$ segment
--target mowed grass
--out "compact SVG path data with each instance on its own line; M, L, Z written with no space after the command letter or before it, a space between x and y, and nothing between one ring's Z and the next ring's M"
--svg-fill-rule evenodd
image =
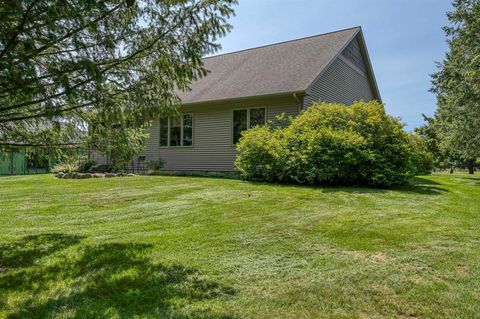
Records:
M59 180L50 175L0 178L0 318L320 318L384 318L478 318L480 313L480 177L464 175L440 175L416 178L412 185L391 190L270 185L223 179L183 177L140 177L82 180Z

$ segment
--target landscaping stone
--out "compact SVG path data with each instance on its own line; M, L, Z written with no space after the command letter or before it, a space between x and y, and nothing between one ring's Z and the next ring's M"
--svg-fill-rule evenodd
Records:
M128 173L109 173L111 172L103 173L78 173L80 172L64 173L60 172L60 173L55 174L56 177L62 179L78 179L99 178L110 178L123 176L128 177L136 176L136 174Z

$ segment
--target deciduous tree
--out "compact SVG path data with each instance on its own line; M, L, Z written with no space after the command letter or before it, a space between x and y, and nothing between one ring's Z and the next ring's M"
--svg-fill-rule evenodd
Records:
M180 102L176 93L180 90L187 90L192 81L207 74L201 59L203 55L219 50L218 38L226 34L231 28L228 19L234 12L235 0L28 0L21 1L5 0L0 2L0 140L10 138L29 138L27 133L35 133L39 127L49 127L56 123L80 123L94 120L131 129L142 127L151 120L160 115L174 113Z

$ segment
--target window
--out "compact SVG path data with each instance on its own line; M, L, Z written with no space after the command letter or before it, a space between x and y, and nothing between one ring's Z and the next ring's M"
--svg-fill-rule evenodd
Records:
M160 119L160 146L168 146L168 125L169 119L166 117Z
M175 117L166 117L160 119L160 128L159 135L160 146L193 146L193 114L182 114L181 116Z
M171 116L170 121L170 146L181 146L181 117L176 117L172 118Z
M253 127L266 124L265 123L265 108L257 108L253 109L250 109L250 116L249 127Z
M233 126L233 143L236 144L239 140L243 131L247 129L248 125L247 124L247 117L248 113L247 110L235 110L233 115L234 119Z
M183 130L183 145L186 146L191 146L193 143L193 118L192 114L186 114L184 115L183 116L183 122L182 126Z
M248 108L250 109L234 110L233 115L233 143L236 144L239 140L243 131L256 126L260 125L264 125L266 122L266 108Z

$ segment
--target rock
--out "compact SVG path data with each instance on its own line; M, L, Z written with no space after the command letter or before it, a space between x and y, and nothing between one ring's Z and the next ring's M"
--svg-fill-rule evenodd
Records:
M62 172L60 172L56 174L56 177L60 179L63 178L64 178L65 174Z
M127 174L128 178L129 177L137 176L135 174L131 173Z
M100 173L97 173L93 174L93 177L96 178L103 178L106 176L104 174Z
M85 173L84 176L84 178L92 178L93 176L93 174L89 173Z
M66 174L65 173L63 177L64 179L68 179L72 178L72 173L67 173Z
M117 177L117 174L113 173L105 173L105 177L108 178Z

